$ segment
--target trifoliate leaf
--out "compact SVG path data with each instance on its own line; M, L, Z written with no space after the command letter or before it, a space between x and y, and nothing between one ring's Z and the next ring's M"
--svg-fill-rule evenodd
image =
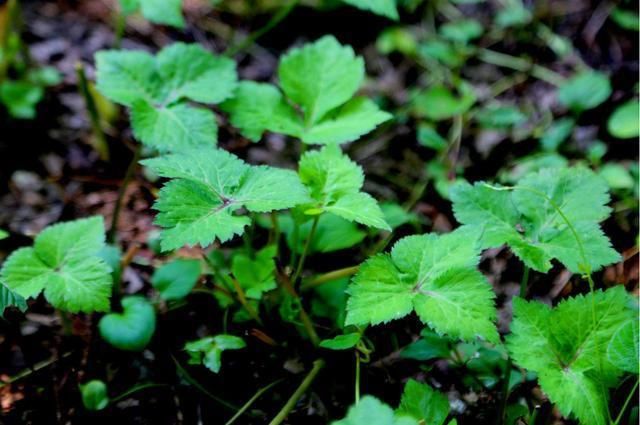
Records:
M307 209L314 208L334 214L348 220L385 230L392 230L384 220L384 216L375 199L369 195L360 191L364 182L364 175L361 167L352 161L340 151L339 146L329 145L317 151L312 151L304 154L300 161L299 168L300 179L309 189L315 203Z
M372 396L367 395L361 398L359 403L349 408L347 416L341 420L332 422L332 425L416 425L419 423L411 418L403 417L396 417L392 408Z
M620 139L637 138L640 134L640 104L638 99L632 99L617 107L607 122L607 128L610 134Z
M106 408L109 403L109 398L106 384L100 380L92 380L79 386L83 404L86 410L97 411Z
M152 285L160 292L160 296L166 300L174 300L181 299L187 296L196 284L201 274L201 266L199 260L189 259L177 259L163 265L154 271L151 280Z
M624 371L637 374L639 373L639 341L638 320L635 318L622 324L616 331L610 341L607 348L607 358L614 366Z
M180 28L183 28L185 24L181 12L182 0L119 0L122 10L125 15L131 14L141 9L142 15L150 21L159 24L164 24Z
M393 20L398 20L399 17L396 4L396 0L342 0L346 3L353 6L363 10L367 10L379 15L384 16Z
M612 89L609 79L605 74L594 71L586 71L577 74L563 84L558 90L557 96L559 101L564 105L573 110L578 112L594 108L607 100L611 93Z
M275 273L275 268L276 246L272 245L264 248L256 253L254 259L243 253L239 253L233 256L231 268L233 274L242 288L244 289L247 298L258 300L262 298L262 294L276 288Z
M141 161L161 176L173 179L164 186L154 207L159 213L155 222L164 228L161 235L163 250L177 249L185 245L199 245L206 247L216 239L224 242L242 233L250 221L247 217L233 214L243 207L252 212L264 212L289 208L309 201L307 191L293 171L263 166L250 166L233 155L221 150L196 150Z
M8 257L0 273L0 280L14 293L24 298L36 297L43 290L47 300L55 307L70 312L79 312L108 311L112 282L109 266L98 256L104 245L105 236L103 218L94 217L56 224L45 229L36 238L33 247L20 248Z
M362 336L359 332L338 335L331 339L320 341L320 347L321 347L333 350L344 350L352 348L356 346L360 340Z
M334 37L326 36L314 42L293 49L282 57L278 70L279 79L282 92L274 86L250 82L241 82L234 98L221 105L223 110L230 114L231 123L239 128L244 135L254 141L258 141L266 130L299 138L306 143L317 144L343 143L355 140L374 129L377 125L390 119L391 115L382 111L370 100L354 96L364 79L364 64L362 58L356 57L352 48L340 45ZM297 105L301 113L297 112L291 104Z
M4 284L0 283L0 317L3 317L4 312L7 308L12 307L18 308L19 310L24 312L27 308L26 300L24 298L8 289Z
M486 279L476 268L479 261L479 251L477 247L477 234L469 229L463 229L441 236L433 234L405 237L395 244L390 255L382 254L374 256L361 266L348 290L350 297L348 301L346 324L376 324L403 317L415 310L422 321L440 333L467 340L480 336L489 341L495 342L499 338L494 323L496 313L493 301L494 295Z
M443 425L449 413L449 403L447 397L433 389L429 385L420 383L411 378L405 385L400 404L396 412L397 415L410 417L416 420L420 423L427 423L430 425Z
M207 337L194 341L188 342L183 349L190 355L189 364L198 365L202 364L214 373L219 373L221 366L221 357L223 352L227 350L235 350L244 348L246 345L242 338L231 335L223 334L211 337Z
M141 296L128 296L123 298L121 303L123 309L123 313L111 313L104 316L99 323L99 330L102 338L115 347L121 350L132 351L141 351L147 346L153 336L156 326L156 316L154 308L151 303Z
M451 191L454 213L458 221L482 229L482 247L497 247L505 243L531 268L543 272L551 268L551 260L555 258L575 273L595 270L619 260L619 255L611 248L609 240L602 232L598 223L608 217L610 209L606 205L609 200L608 188L605 181L586 168L544 169L527 175L510 191L493 187L481 182L472 186L466 183L457 184ZM587 263L583 264L582 249ZM571 222L570 227L565 220ZM556 206L562 213L558 213Z
M214 146L217 139L217 127L214 114L207 109L190 106L188 101L210 104L219 103L231 96L237 84L237 77L234 62L227 58L216 57L197 44L174 43L160 51L155 57L145 52L115 50L96 53L97 89L107 98L130 108L134 135L145 144L162 151L176 151L198 146Z
M603 425L608 423L606 388L615 385L621 373L607 358L607 345L621 324L633 319L633 312L629 305L629 297L622 286L618 286L605 292L597 291L566 300L553 309L539 302L527 302L519 298L514 300L514 319L511 325L512 334L507 339L507 345L515 364L537 373L540 386L565 416L575 415L584 425Z

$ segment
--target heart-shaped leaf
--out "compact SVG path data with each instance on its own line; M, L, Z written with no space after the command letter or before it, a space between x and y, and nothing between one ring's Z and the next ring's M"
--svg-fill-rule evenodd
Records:
M156 325L155 311L153 307L144 297L138 296L129 296L122 299L123 313L111 313L104 316L99 323L99 328L101 336L110 344L119 349L129 351L140 351L145 348L151 339L154 333Z

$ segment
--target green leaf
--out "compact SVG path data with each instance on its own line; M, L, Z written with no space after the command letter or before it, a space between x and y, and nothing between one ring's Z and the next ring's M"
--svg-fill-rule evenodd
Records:
M7 231L0 229L0 240L5 239L9 237L9 233Z
M142 351L152 339L156 326L156 315L153 305L142 296L127 296L122 299L122 303L123 313L111 313L104 316L99 323L99 330L103 339L118 349L128 351Z
M514 300L514 319L511 325L512 334L507 339L507 346L515 363L538 374L540 386L565 416L575 415L584 425L603 425L608 423L606 387L615 386L621 373L607 358L607 345L621 324L634 319L633 310L629 308L630 298L621 285L604 292L597 291L563 301L554 309L538 302L527 302L519 298Z
M623 9L617 5L611 12L610 16L612 20L622 28L632 31L640 31L640 18L637 12L632 11Z
M313 239L309 245L308 252L313 253L327 253L349 248L361 242L365 238L366 233L358 228L357 224L332 214L322 214L319 219ZM312 221L310 220L298 226L298 231L296 235L296 225L291 216L283 216L278 219L280 229L286 234L288 246L292 249L301 254L312 227Z
M609 98L612 90L609 79L605 74L594 71L584 71L574 76L559 87L557 95L559 100L562 104L575 111L579 112L597 107L599 105Z
M356 57L352 48L348 46L343 46L332 36L324 36L315 42L291 50L282 57L278 69L278 74L283 92L292 101L303 109L307 126L318 122L326 113L348 101L355 93L364 79L364 62L362 58Z
M390 255L386 254L377 255L366 261L360 268L348 290L350 297L348 301L346 324L365 325L385 322L403 317L415 310L422 321L440 333L470 341L477 336L492 342L499 340L494 323L496 313L493 301L494 295L484 276L476 269L479 259L479 252L474 242L478 237L475 232L463 229L441 236L433 234L405 237L396 243Z
M95 411L102 410L107 407L110 401L108 396L106 384L100 380L92 380L84 384L79 385L84 407L88 410Z
M0 283L0 317L3 317L5 310L10 307L14 307L19 309L20 311L24 312L27 308L26 300L24 298L8 289L4 284Z
M329 145L319 150L305 153L302 157L299 164L299 173L302 183L309 188L311 196L315 202L307 209L314 208L334 214L350 221L385 230L392 230L384 220L384 216L375 199L369 195L360 191L364 182L364 175L361 167L356 164L343 154L338 146Z
M189 259L176 259L163 265L154 271L151 280L152 285L160 292L160 296L166 300L177 300L186 297L191 291L198 281L201 274L201 266L199 260Z
M181 11L182 0L138 0L143 16L152 22L159 24L165 24L179 28L183 28L185 24Z
M607 122L607 128L610 134L617 138L623 139L636 138L640 135L640 105L638 99L632 99L617 107Z
M320 347L321 347L333 350L344 350L352 348L356 346L360 340L362 336L359 332L338 335L331 339L320 341Z
M256 253L254 258L242 253L235 254L232 259L231 271L240 285L244 290L247 298L259 300L264 293L276 288L275 271L275 263L274 259L278 253L275 244L264 248Z
M445 38L459 43L466 44L482 35L484 31L482 25L476 19L461 19L456 21L446 23L439 28L440 34Z
M575 120L567 117L555 121L550 125L540 139L540 143L543 149L547 151L556 151L560 146L572 133L575 126Z
M0 86L0 100L5 106L12 117L23 119L33 119L36 115L36 106L42 99L44 95L44 90L41 86L25 81L17 81L5 80Z
M402 350L400 354L402 358L412 359L422 361L430 360L436 358L448 358L451 351L451 345L454 341L447 337L440 335L426 327L421 333L421 338L415 341Z
M619 260L619 254L612 249L609 240L602 232L598 223L609 215L610 210L606 205L609 201L608 187L604 181L588 169L577 167L560 169L547 169L526 175L511 191L494 189L483 183L477 183L473 186L463 182L457 185L451 191L454 213L458 222L480 228L483 234L481 245L486 248L506 244L530 267L544 273L551 268L551 260L556 258L574 273L582 273L587 268L593 271ZM567 218L579 237L579 243L570 226L565 222ZM583 261L580 245L583 249L587 264ZM557 211L556 206L561 210L564 217Z
M374 129L379 124L390 119L391 115L379 109L375 103L368 99L354 96L364 78L364 61L348 46L342 46L333 36L325 36L313 43L306 44L299 48L294 48L282 57L278 69L279 80L282 92L272 85L249 82L241 82L234 98L222 103L222 109L230 114L230 122L240 129L243 135L254 141L258 141L266 130L295 137L308 144L324 144L343 143L355 140ZM297 105L299 112L291 105Z
M419 222L418 216L415 213L406 211L403 207L396 203L392 202L384 202L380 204L380 207L383 212L386 221L392 229L396 228L409 223L415 224Z
M635 181L629 170L619 163L607 163L601 167L598 174L605 180L610 188L616 190L634 189Z
M243 232L245 227L251 221L245 216L234 215L239 209L244 208L252 212L265 212L289 208L309 201L307 191L293 171L263 166L250 166L233 155L221 150L195 150L142 161L144 165L149 167L161 176L173 179L161 189L159 198L153 207L159 212L155 223L164 228L161 235L163 251L176 249L186 245L199 245L206 247L216 239L224 242Z
M406 383L399 406L396 412L398 415L411 417L420 423L427 423L430 425L443 425L449 413L449 403L447 397L433 389L429 385L420 383L412 379Z
M125 51L103 51L96 54L97 89L108 99L131 108L131 119L135 137L144 143L161 151L178 151L195 147L215 145L217 140L217 126L215 116L210 110L189 105L189 101L207 104L219 103L230 97L238 84L234 62L229 59L215 56L197 44L174 43L160 51L155 57L145 52Z
M219 373L221 366L221 357L223 352L227 350L235 350L244 348L246 345L243 339L232 335L221 334L211 337L207 337L197 340L189 342L185 345L184 349L189 355L189 364L198 365L202 364L214 373Z
M613 335L607 347L607 358L614 366L624 371L636 374L639 374L639 341L638 320L635 318L620 325Z
M346 3L353 6L363 10L367 10L379 15L384 16L393 20L397 21L399 17L396 4L396 0L342 0Z
M418 93L413 100L413 111L419 117L427 118L436 121L445 120L464 113L475 103L476 98L471 87L466 83L461 83L459 89L459 96L443 85L437 85L433 86L428 89Z
M396 417L392 408L372 396L367 395L361 398L359 403L349 408L347 416L341 420L332 422L332 425L416 425L419 423L411 418L403 417Z
M54 307L71 312L108 311L112 283L109 266L99 257L99 253L104 246L104 226L102 217L95 217L56 224L47 228L36 237L33 247L20 248L10 255L0 272L0 279L11 291L24 298L36 297L43 290L46 298Z
M419 144L423 146L431 148L439 152L443 151L448 145L448 141L438 133L436 129L431 126L427 124L421 123L418 128L417 137Z
M482 127L494 129L506 129L521 124L526 121L526 117L517 107L511 106L492 106L483 108L477 111L475 118Z

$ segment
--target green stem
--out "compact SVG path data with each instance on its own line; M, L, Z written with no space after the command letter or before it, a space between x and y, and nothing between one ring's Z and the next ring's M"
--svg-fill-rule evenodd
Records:
M298 264L291 280L291 283L295 286L296 283L302 272L307 255L311 244L316 232L320 216L316 215L313 222L312 226L307 238L301 255L299 259Z
M279 379L261 388L241 407L232 418L227 421L224 425L231 425L247 411L255 401L259 398L266 392L273 387L283 381L283 379Z
M283 422L302 396L307 390L325 364L324 359L317 359L313 364L311 371L307 375L298 387L278 413L268 425L278 425Z
M221 405L230 410L235 411L240 409L236 406L216 396L210 392L205 388L188 373L186 369L182 366L176 358L171 356L175 364L177 369L183 376L187 382L188 382L204 394Z
M93 95L90 90L83 63L79 62L76 65L76 71L78 87L84 99L92 130L93 139L92 144L98 153L101 159L105 161L109 161L109 150L107 141L102 126L102 121Z
M117 227L119 218L127 188L135 173L141 153L141 146L139 143L135 149L131 162L129 164L122 182L119 189L110 228L107 234L107 243L114 243L117 231Z
M523 275L520 283L520 287L519 296L522 298L526 298L528 286L529 277L530 269L529 267L525 265L524 268Z
M630 392L621 409L617 417L613 423L613 425L618 425L622 419L623 415L635 393L638 388L640 381L640 380L636 380L636 382L634 386Z
M123 38L126 26L126 17L122 11L116 12L115 21L114 41L113 48L118 50L121 46L121 43Z
M293 0L283 7L275 14L272 17L264 26L253 32L239 44L229 47L224 53L225 56L233 56L251 46L255 41L269 32L288 16L298 4L301 0Z
M152 388L167 387L170 385L166 384L147 383L145 384L141 384L134 386L128 390L121 394L109 400L111 404L116 403L121 400L124 399L134 393L141 391L145 389Z
M360 400L360 381L361 363L360 354L357 350L355 353L356 357L356 363L355 384L355 404L358 404Z
M482 48L477 51L477 55L478 59L484 62L498 66L511 69L522 72L528 73L532 76L555 86L561 86L565 80L563 76L549 69L533 63L527 59L517 57L487 49Z
M306 281L301 285L300 290L304 292L312 289L325 283L337 280L344 277L351 276L357 272L360 266L358 265L339 269L319 275Z

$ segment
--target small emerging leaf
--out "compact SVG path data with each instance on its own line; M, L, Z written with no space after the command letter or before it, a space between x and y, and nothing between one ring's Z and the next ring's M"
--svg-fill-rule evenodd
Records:
M223 352L227 350L237 350L245 347L246 345L242 338L231 335L222 334L211 337L207 337L194 341L188 342L184 348L190 356L189 360L189 364L193 364L197 365L202 364L214 373L219 373L221 366L221 357Z

